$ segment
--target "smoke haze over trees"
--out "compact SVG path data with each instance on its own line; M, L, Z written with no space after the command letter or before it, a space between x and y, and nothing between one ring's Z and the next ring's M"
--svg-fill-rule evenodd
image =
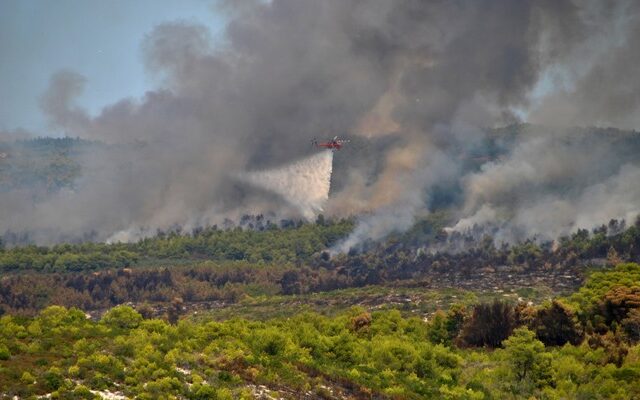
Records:
M559 1L512 1L500 0L444 2L410 0L398 2L342 0L316 1L276 0L270 1L218 1L216 11L225 15L228 24L220 40L212 38L208 27L180 21L159 24L140 46L149 74L161 78L162 84L139 99L125 98L92 115L76 102L86 79L69 69L55 74L40 102L52 128L76 137L108 143L77 155L82 172L70 186L44 193L28 187L0 191L0 232L31 232L34 241L48 243L94 231L95 240L131 239L175 226L194 227L212 224L247 213L276 212L283 216L300 215L300 209L275 194L242 185L235 177L241 173L290 165L309 155L309 141L315 136L347 135L354 143L336 155L331 195L324 209L329 216L363 215L343 251L369 238L379 238L394 230L405 229L439 202L453 209L458 221L450 228L461 231L477 225L491 225L498 239L514 240L535 234L553 238L581 228L591 228L615 218L633 221L639 212L640 196L636 133L592 128L570 130L571 126L637 128L640 102L637 47L640 42L640 9L635 2ZM517 133L498 136L494 127L514 126ZM6 131L0 139L26 135ZM489 144L501 146L498 154L492 154ZM535 121L536 126L510 124ZM469 159L481 160L466 166Z

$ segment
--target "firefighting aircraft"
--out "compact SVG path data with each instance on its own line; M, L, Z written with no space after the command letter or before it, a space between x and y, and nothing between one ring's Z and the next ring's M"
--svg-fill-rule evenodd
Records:
M350 140L341 139L340 140L338 136L335 136L334 138L326 142L320 142L320 143L315 139L312 140L312 144L317 147L320 148L324 148L329 149L335 152L336 151L340 150L343 146L345 144L349 142Z

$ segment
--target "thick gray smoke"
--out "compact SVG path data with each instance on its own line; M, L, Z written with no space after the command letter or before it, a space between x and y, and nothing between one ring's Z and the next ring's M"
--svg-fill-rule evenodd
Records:
M465 203L461 213L463 217L450 230L465 231L477 226L493 226L498 228L496 238L501 241L513 242L535 236L542 239L551 240L581 228L589 229L615 218L633 222L640 210L640 158L640 138L636 132L621 132L592 129L554 130L528 127L506 157L496 161L485 163L478 172L468 174L463 179L465 191Z
M91 152L82 158L83 173L72 188L43 196L26 190L0 193L0 231L30 231L36 241L46 243L94 232L96 240L127 239L177 225L188 227L214 223L228 216L267 211L303 215L307 212L289 200L238 184L237 175L285 165L305 156L313 136L351 135L354 140L336 157L335 174L340 177L324 210L331 215L365 215L344 249L368 237L378 238L409 226L418 214L427 213L441 187L459 187L453 206L459 206L457 229L495 219L504 227L505 237L515 238L513 231L557 233L613 218L637 215L638 193L629 184L638 178L636 158L617 159L618 146L608 145L606 138L580 141L562 128L516 136L499 159L493 156L479 168L466 168L465 160L486 150L486 129L528 119L544 126L599 125L635 128L640 105L638 65L640 29L637 1L604 2L585 0L491 0L450 2L418 0L391 1L329 0L222 1L216 6L229 20L222 40L214 42L207 27L173 21L157 26L141 45L148 71L164 83L140 99L122 99L93 117L75 102L85 79L68 70L55 75L41 102L53 128L81 137L113 144L108 148ZM375 155L358 157L357 141L368 143Z

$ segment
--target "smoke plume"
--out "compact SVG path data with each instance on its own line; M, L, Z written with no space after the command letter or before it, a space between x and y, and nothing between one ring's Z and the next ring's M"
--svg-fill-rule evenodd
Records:
M92 116L77 101L86 79L70 70L55 74L40 103L53 129L106 144L77 154L83 172L71 187L51 193L29 188L0 192L0 232L29 232L33 241L47 243L82 238L89 233L93 240L128 240L174 226L193 227L248 213L268 212L309 217L320 209L333 216L359 215L359 225L340 250L412 225L414 218L440 206L451 210L459 221L450 228L460 231L478 224L498 224L503 240L517 240L527 234L555 235L615 218L632 218L639 213L638 164L636 134L606 131L597 127L637 128L640 103L638 65L640 34L640 8L635 1L603 2L587 0L490 0L449 2L417 0L388 1L328 0L219 1L214 9L228 21L222 37L214 41L207 26L167 21L150 32L140 46L147 70L162 83L141 98L124 98ZM309 141L315 136L348 135L353 141L335 156L334 177L327 201L327 159L295 163L307 154ZM492 129L531 121L538 125L513 133ZM300 178L312 170L318 183L309 191L309 180ZM238 175L254 185L238 183ZM577 131L569 126L596 127Z

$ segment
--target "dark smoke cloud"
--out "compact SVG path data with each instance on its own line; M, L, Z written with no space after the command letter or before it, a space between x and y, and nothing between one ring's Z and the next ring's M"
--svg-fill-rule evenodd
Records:
M535 159L564 134L550 133L539 140L521 136L502 160L494 160L477 171L461 167L461 156L485 147L485 128L519 121L523 110L542 123L558 121L555 110L571 108L569 124L633 125L638 102L634 64L639 28L634 3L556 0L526 1L496 0L467 1L297 0L219 2L216 9L229 19L223 39L213 39L206 27L182 22L167 22L156 27L141 45L147 69L163 83L140 99L122 99L93 117L75 103L85 79L70 71L56 73L41 101L53 129L113 145L82 157L84 174L72 189L35 199L30 192L0 193L1 230L38 232L35 240L49 242L95 230L97 239L126 239L176 225L191 226L213 223L233 214L274 210L286 216L298 212L277 198L244 187L232 178L240 172L279 166L309 154L309 141L316 136L351 135L354 139L351 157L338 154L334 171L337 176L326 211L338 215L366 213L349 246L367 236L382 237L391 230L410 226L416 214L427 212L434 189L445 185L461 187L460 219L470 221L479 213L532 228L533 216L519 212L524 208L543 211L545 204L584 199L585 210L602 201L598 184L615 189L634 177L634 159L615 163L604 175L590 167L585 169L599 178L573 187L572 174L560 172L572 158L581 166L589 165L580 154L590 149L569 143L546 155L540 167L556 169L537 173ZM559 90L549 85L534 99L533 93L543 79L568 77ZM541 227L554 232L574 226L582 214L578 213L559 228L550 223ZM608 207L603 218L636 212ZM615 149L605 146L598 157L615 159ZM542 186L549 189L532 200L524 194ZM624 192L620 196L633 203L635 194Z
M636 67L640 61L640 5L636 2L601 2L593 9L598 11L598 15L590 15L585 24L593 34L567 55L568 64L554 66L552 76L565 81L560 90L552 92L541 100L541 104L532 112L532 120L552 124L565 126L578 125L614 126L626 129L637 129L640 124L640 76Z

